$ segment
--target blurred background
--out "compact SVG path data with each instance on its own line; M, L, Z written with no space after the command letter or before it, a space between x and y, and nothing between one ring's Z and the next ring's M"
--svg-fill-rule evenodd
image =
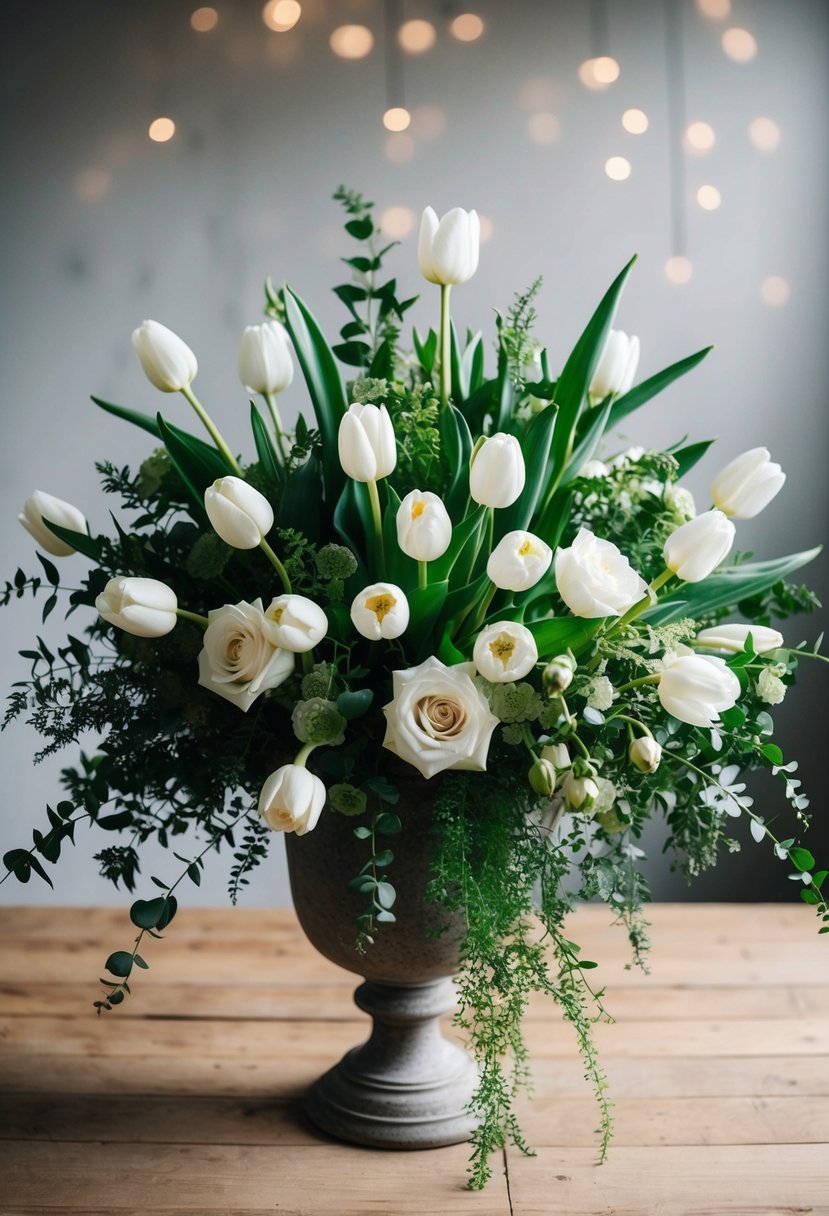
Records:
M826 537L829 350L826 341L829 8L815 0L458 0L218 0L210 7L174 0L7 0L2 7L3 172L0 178L3 320L0 335L2 580L37 567L30 539L14 518L36 487L76 503L98 529L107 528L109 509L92 464L103 457L136 467L151 449L148 437L94 408L89 393L190 424L182 398L160 400L139 369L129 337L142 318L158 319L181 335L199 356L198 393L232 443L247 442L247 399L234 370L240 330L261 318L264 274L297 289L333 338L346 317L330 288L342 280L349 245L332 192L343 182L375 200L385 233L402 243L387 262L409 294L417 293L416 229L423 206L477 208L484 238L478 275L452 295L455 319L494 338L493 314L542 273L537 332L558 370L603 291L632 253L639 254L616 325L642 339L641 379L709 342L717 347L701 367L631 419L604 452L717 436L719 443L688 480L702 505L713 472L743 449L765 443L789 475L785 489L761 517L739 526L738 546L764 558L810 547ZM745 822L734 822L744 849L689 889L662 856L659 826L646 842L648 874L657 899L795 898L787 868L750 840ZM801 686L777 712L779 743L797 758L816 821L805 843L826 857L825 715L827 668L803 662ZM58 794L59 759L34 767L35 732L16 723L0 739L4 794L0 825L1 850L26 845ZM38 880L0 885L0 902L114 903L125 899L96 874L97 838L81 833L53 875L54 895ZM16 600L3 610L0 673L5 688L29 669L18 654L40 629L40 605ZM281 840L254 876L245 902L267 905L289 902ZM789 817L781 784L764 773L751 790L764 817ZM230 859L217 857L190 902L222 903ZM411 315L421 331L436 321L437 292L429 287ZM825 613L785 625L787 641L816 638ZM282 402L287 422L309 406L299 376ZM826 601L829 563L822 557L804 576ZM70 583L77 558L63 559L61 572ZM61 638L61 621L52 619L43 636Z

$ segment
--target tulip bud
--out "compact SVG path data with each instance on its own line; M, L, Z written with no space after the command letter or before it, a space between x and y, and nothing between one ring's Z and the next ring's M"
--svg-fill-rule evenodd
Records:
M598 785L591 777L577 777L571 770L564 779L562 790L566 803L571 810L587 813L593 806L599 794Z
M524 488L526 474L523 454L517 439L513 436L500 432L483 440L473 454L470 470L470 493L472 498L481 505L496 508L508 507L517 500Z
M328 620L324 611L314 602L308 598L297 594L285 594L274 599L266 611L267 635L272 644L293 653L305 653L319 643L328 631Z
M295 764L288 764L280 767L268 777L261 790L258 807L260 815L269 828L275 831L293 832L298 835L303 835L314 829L326 800L326 788L322 781L305 768Z
M358 633L370 640L393 639L403 635L409 623L409 606L405 594L398 586L388 583L376 583L363 589L355 598L352 604L350 614L352 622Z
M751 635L754 652L760 655L779 649L785 645L783 635L777 630L764 626L735 623L722 624L700 631L696 636L696 642L706 648L722 650L733 653L738 653L744 650L748 636Z
M661 761L662 748L652 736L643 736L632 741L629 748L628 755L631 762L638 770L644 773L652 773L656 771Z
M359 482L370 482L386 477L395 469L397 458L394 430L385 406L352 403L341 419L338 434L338 448L340 463L346 475Z
M628 392L632 385L639 362L640 346L638 337L630 337L622 331L611 330L593 376L589 389L589 396L594 401L600 401L610 395L620 396Z
M454 208L439 220L435 210L429 206L423 211L419 236L418 257L421 274L430 282L447 286L466 282L473 276L478 266L480 237L480 225L478 215L474 210L467 212L460 208Z
M216 480L204 493L204 504L210 522L216 532L227 544L240 549L251 549L257 547L273 526L274 516L269 502L261 493L240 478L233 476L226 476Z
M749 519L754 517L772 500L782 487L787 477L778 464L770 461L770 454L767 448L759 447L744 452L729 463L717 474L711 486L711 499L715 506L728 516L738 519Z
M444 503L436 494L415 489L404 497L397 512L396 521L398 544L403 553L417 561L432 561L442 556L450 544L452 533L452 524Z
M542 673L542 682L547 695L551 697L566 691L572 681L576 666L574 659L568 653L557 656L547 663Z
M734 541L735 527L720 510L711 510L683 524L668 537L663 549L664 559L668 568L682 580L688 582L699 582L709 576L728 554Z
M153 320L146 320L132 333L132 342L145 374L154 386L163 392L177 392L189 387L197 372L198 366L195 354L178 335L163 325Z
M128 633L142 637L160 637L169 633L176 624L177 597L170 587L156 579L137 577L117 577L110 580L95 602L96 609L104 620Z
M275 320L270 320L260 325L246 327L241 338L238 357L238 368L240 379L250 392L262 394L279 394L289 386L293 379L294 371L287 331L281 323Z
M508 621L494 622L481 631L476 640L473 651L473 661L479 673L487 680L494 683L503 683L520 680L531 671L538 659L538 652L532 633L522 624Z
M566 744L560 743L548 744L541 749L541 757L553 764L558 772L570 768L571 764L571 758L568 750Z
M529 783L534 792L545 797L552 797L555 790L557 775L554 765L544 758L538 758L528 771L528 777Z
M691 654L665 654L658 687L659 700L665 710L679 720L688 724L703 727L713 727L719 720L719 714L735 706L740 694L740 683L736 675L726 667L725 661L716 657Z
M38 490L25 501L22 513L18 515L18 520L44 550L54 556L66 556L77 552L74 548L55 534L44 521L44 517L51 522L74 532L84 533L88 531L86 519L78 509L64 500Z
M518 530L507 533L492 551L487 564L487 575L498 588L515 592L527 590L539 582L549 568L552 560L552 550L543 540L529 532Z

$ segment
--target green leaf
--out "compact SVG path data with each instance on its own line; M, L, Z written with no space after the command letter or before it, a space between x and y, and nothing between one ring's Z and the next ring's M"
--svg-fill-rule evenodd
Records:
M306 462L291 472L285 481L279 504L279 523L281 527L296 530L304 534L311 542L316 542L320 536L321 526L322 470L316 455L312 453Z
M682 478L702 459L708 450L715 441L713 439L698 442L679 449L672 453L679 466L678 478Z
M405 636L407 647L417 650L432 634L434 625L447 599L448 581L431 582L425 587L419 587L412 591L408 598L410 613L410 620Z
M366 217L349 221L345 225L345 230L358 241L366 241L371 237L374 231L374 225L371 218Z
M379 881L376 887L376 899L384 910L388 910L392 908L396 900L396 890L389 882L383 881Z
M800 898L806 903L810 905L815 905L820 902L820 898L818 894L809 887L803 887L800 892Z
M367 839L372 835L371 829L364 825L359 825L353 829L353 835L359 839Z
M283 470L273 441L265 423L254 402L251 400L251 427L258 458L262 470L266 478L271 485L274 491L278 490L283 477Z
M684 375L700 363L714 347L708 346L693 354L678 361L630 389L626 394L617 398L611 407L609 427L614 428L623 419L660 393L677 379Z
M487 509L484 505L480 505L457 525L453 527L451 541L445 553L439 558L429 564L429 577L438 580L447 579L458 561L467 543L476 541L481 525L486 517Z
M565 485L580 474L581 470L593 457L607 428L611 409L610 403L597 407L595 411L591 411L594 415L582 438L576 447L572 457L563 473L560 484Z
M384 811L377 816L374 822L375 831L381 835L394 835L399 833L402 828L402 823L398 815L393 812Z
M387 924L396 923L396 918L393 913L385 909L382 909L376 913L375 918L376 922L382 924Z
M131 811L121 811L99 818L95 820L97 826L105 830L113 831L120 830L131 827L134 821Z
M763 756L773 765L781 765L783 762L783 753L779 746L773 743L764 743L760 750Z
M322 442L323 472L326 500L330 503L336 502L346 479L339 462L337 438L340 420L348 407L339 371L333 354L316 320L301 299L286 286L283 292L286 315L286 322L311 399Z
M364 555L375 537L374 525L367 485L347 479L337 502L334 513L334 525L343 541L360 560L364 562Z
M527 627L533 635L541 658L551 658L570 649L578 657L579 653L587 648L605 622L605 618L585 619L570 617L562 617L528 623Z
M375 855L372 859L372 863L375 867L384 868L391 864L394 859L394 855L391 849L385 849Z
M130 975L132 968L132 955L126 951L116 951L110 955L105 964L105 969L112 974L121 978L125 978Z
M426 339L421 341L418 331L413 329L413 342L416 354L423 370L427 376L431 376L435 364L438 342L438 337L435 331L431 328Z
M196 507L199 520L204 517L204 492L216 480L235 472L228 464L224 456L211 446L168 423L158 413L157 418L160 434L174 466Z
M370 875L359 875L349 881L346 888L350 893L357 894L364 894L373 893L375 888L376 880Z
M698 617L719 608L734 607L741 601L759 593L815 559L821 551L821 546L780 558L722 568L707 579L697 583L681 583L677 589L659 601L658 605L644 613L642 619L652 624L664 624L687 616Z
M76 532L53 523L43 516L43 523L61 539L68 543L76 550L88 558L96 562L100 562L103 545L102 539L93 537L85 533Z
M339 360L349 366L360 368L365 368L369 360L370 349L367 343L353 340L333 345L332 351Z
M789 851L789 858L798 870L802 872L809 871L813 869L815 865L815 858L809 850L798 846L794 846Z
M162 438L155 418L113 403L108 402L93 395L91 398L94 403L107 412L131 423L146 431L158 439Z
M54 587L59 586L59 575L57 570L53 563L38 551L36 555L44 570L48 582Z
M338 712L348 721L354 720L364 715L370 707L374 697L374 692L370 689L344 691L335 699Z
M465 417L456 407L451 404L440 413L439 424L442 463L449 472L451 479L443 496L447 510L453 520L463 519L469 503L469 462L473 445L472 437Z
M150 964L147 964L143 957L136 953L134 956L134 963L143 969L148 969Z

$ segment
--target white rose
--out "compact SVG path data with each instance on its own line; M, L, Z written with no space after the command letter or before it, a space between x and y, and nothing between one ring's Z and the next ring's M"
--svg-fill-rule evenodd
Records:
M520 680L531 671L538 659L537 647L532 634L524 625L510 621L492 623L480 632L475 642L473 653L473 662L478 671L486 680L496 683Z
M474 663L464 663L449 668L433 656L417 667L393 672L393 700L383 708L387 723L384 746L420 771L427 779L446 769L485 770L490 739L498 721L491 711L485 697L472 678L475 672Z
M265 618L261 599L250 604L244 601L212 611L208 614L209 624L204 636L204 647L199 656L199 684L235 704L245 713L262 692L278 686L291 675L294 669L294 655L274 645L269 635L272 626Z
M783 635L778 631L768 627L736 623L723 623L701 631L696 636L696 642L707 648L736 653L743 651L749 634L751 635L755 653L759 655L781 648L784 644Z
M326 789L324 783L304 767L294 764L285 764L268 777L261 790L258 807L260 815L269 828L275 831L293 832L297 835L303 835L315 828L326 799Z
M574 615L583 618L597 618L607 616L621 616L647 592L647 585L632 568L628 560L612 542L600 539L586 528L581 528L571 547L558 550L555 557L555 574L559 594Z
M295 594L285 594L274 599L265 612L268 636L274 645L294 653L303 653L310 650L322 640L328 629L328 620L324 611L309 598Z
M719 714L735 705L740 693L739 679L726 665L724 660L713 656L678 653L668 653L664 656L658 688L659 699L664 709L679 720L694 726L711 727L719 720Z
M492 552L487 562L487 575L498 588L517 592L526 590L537 584L549 568L552 558L552 550L543 540L528 531L516 530L508 533L501 539Z
M407 597L400 587L392 583L378 582L363 589L354 599L351 606L350 615L355 628L362 636L374 641L382 639L390 640L402 636L409 624L409 607Z

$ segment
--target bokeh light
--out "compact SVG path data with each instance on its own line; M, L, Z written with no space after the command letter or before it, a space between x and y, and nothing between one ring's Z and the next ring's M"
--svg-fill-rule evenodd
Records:
M345 59L356 60L366 57L374 47L374 35L368 27L357 24L347 24L338 27L330 34L329 44L331 49L337 56Z
M380 227L383 234L388 237L395 240L401 240L412 232L416 223L416 217L414 212L406 206L399 205L387 208L380 214Z
M215 8L208 6L198 7L191 15L190 20L191 27L198 32L208 32L214 29L218 23L219 15Z
M632 108L625 111L622 116L621 122L623 127L628 133L637 135L642 134L648 130L649 126L649 120L645 112L640 109Z
M619 156L614 156L607 159L605 163L604 170L606 174L611 180L618 181L626 180L631 175L632 167L630 163L625 157Z
M730 0L696 0L696 6L701 15L713 20L722 20L729 16L731 9L731 4Z
M754 59L758 51L758 45L754 36L748 31L742 28L732 27L723 32L721 40L722 47L726 55L737 63L746 63Z
M707 184L699 187L696 194L697 201L700 207L708 211L712 211L716 210L720 207L722 199L720 191L713 185Z
M553 114L543 110L530 116L527 123L528 134L533 142L543 145L553 144L560 136L561 127L559 119Z
M749 137L754 146L763 151L773 151L778 147L781 137L780 128L775 121L767 117L760 116L751 121L748 128Z
M431 22L421 19L415 19L404 22L398 31L398 41L403 50L411 54L422 54L432 48L436 42L437 34L435 27Z
M551 110L556 104L556 89L552 79L545 77L533 77L526 80L519 91L519 102L522 108L533 111L540 110Z
M301 4L296 0L268 0L262 11L262 20L269 29L275 32L287 32L295 26L301 17Z
M412 112L411 131L416 138L428 140L438 138L446 129L446 112L440 107L436 105L424 105L415 108Z
M685 141L687 149L696 153L706 152L714 146L716 139L715 131L708 123L701 121L694 121L686 128Z
M111 186L111 174L103 167L90 167L79 172L74 180L73 186L74 194L80 202L93 203L100 201L108 192Z
M453 19L449 28L453 37L462 42L472 42L481 37L486 27L481 17L474 13L462 13Z
M773 275L765 278L762 282L760 292L763 302L774 307L784 306L790 299L790 287L787 281L779 276Z
M674 255L668 259L665 265L665 274L669 281L675 284L680 285L687 283L692 277L693 269L690 261L685 255Z
M167 142L173 138L176 130L175 122L171 118L164 116L159 116L150 123L148 129L148 133L149 137L152 141L161 143Z
M581 83L592 90L601 90L607 88L619 78L620 72L620 67L617 61L608 55L585 60L579 67L578 74Z
M415 141L408 133L403 132L389 135L384 142L384 152L388 160L397 164L403 164L413 159L417 146Z
M383 124L388 131L395 132L401 132L406 130L409 126L411 122L411 116L409 111L405 107L395 106L387 109L383 115Z
M479 215L480 235L480 240L481 244L486 244L491 240L494 232L494 227L492 222L486 215Z

